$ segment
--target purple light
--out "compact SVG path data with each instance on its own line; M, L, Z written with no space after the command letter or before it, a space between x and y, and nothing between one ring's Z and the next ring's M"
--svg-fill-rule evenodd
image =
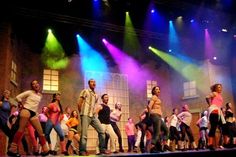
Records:
M151 13L154 13L156 11L153 9L152 8Z
M103 37L102 41L105 45L106 44L108 43L106 39L104 38Z
M213 57L216 51L216 48L215 48L209 32L208 33L208 29L205 29L205 58L212 58L212 55Z
M232 37L236 38L236 34Z
M214 60L217 60L217 57L213 57Z

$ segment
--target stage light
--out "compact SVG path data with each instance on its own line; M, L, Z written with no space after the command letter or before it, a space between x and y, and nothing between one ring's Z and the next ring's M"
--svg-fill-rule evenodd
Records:
M220 31L224 32L228 32L227 29L224 28Z
M150 46L147 48L150 50L153 48Z
M154 13L156 11L153 9L152 8L151 13Z
M48 33L52 33L52 30L50 29L48 29Z
M130 12L126 11L126 15L129 15L129 13Z
M215 56L212 58L215 60L217 60L217 57Z
M170 20L169 23L172 23L172 20Z
M79 35L78 33L76 36L77 38L81 36Z
M184 17L180 16L178 17L176 18L178 19L182 19Z
M192 20L189 22L193 23L194 21L194 19L190 19Z
M103 37L102 42L105 44L107 44L107 40L104 38Z
M172 52L172 49L169 49L168 52Z

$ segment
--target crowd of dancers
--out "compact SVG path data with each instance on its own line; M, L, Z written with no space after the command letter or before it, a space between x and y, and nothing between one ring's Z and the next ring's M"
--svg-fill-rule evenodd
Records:
M52 139L49 137L53 128L59 137L58 142L60 146L60 154L67 156L73 153L85 156L90 155L87 149L88 129L90 124L98 134L98 138L96 150L96 155L125 152L123 145L121 132L117 124L121 120L122 114L122 104L117 102L114 109L109 108L109 95L105 93L101 96L102 103L98 104L99 98L95 91L96 83L95 79L89 79L88 84L89 88L85 89L81 91L77 102L78 110L71 111L69 105L64 111L60 100L62 96L60 92L53 94L51 102L47 105L42 107L41 113L38 115L39 105L42 98L40 91L40 86L37 80L31 81L31 89L24 92L16 96L17 105L13 105L10 100L10 90L4 90L0 105L0 128L8 138L7 154L10 156L20 156L19 151L19 146L21 142L27 155L39 155L46 156L50 154L57 155L58 153L52 146ZM211 93L205 97L208 104L196 124L199 128L199 135L198 144L197 146L190 126L192 122L192 116L188 104L182 105L180 113L178 108L174 108L172 115L163 117L162 112L162 103L159 97L161 90L159 86L152 87L152 97L140 115L140 120L134 123L132 117L128 118L128 122L124 126L128 142L128 152L156 153L166 151L207 149L214 150L217 148L231 148L236 146L236 126L231 103L227 103L223 107L222 88L222 84L214 84L211 88ZM26 130L29 136L32 148L30 153L25 135ZM220 131L220 141L216 140L216 133L217 127ZM73 151L69 151L71 147L74 150L75 144L79 152ZM118 140L119 147L115 146ZM80 125L80 131L77 130Z

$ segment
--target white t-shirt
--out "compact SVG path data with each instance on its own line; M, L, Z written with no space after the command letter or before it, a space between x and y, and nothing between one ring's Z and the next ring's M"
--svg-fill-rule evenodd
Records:
M68 118L66 114L63 114L63 119L61 121L61 127L65 135L68 135L68 130L69 132L68 126L66 124L67 120L68 122L69 116Z

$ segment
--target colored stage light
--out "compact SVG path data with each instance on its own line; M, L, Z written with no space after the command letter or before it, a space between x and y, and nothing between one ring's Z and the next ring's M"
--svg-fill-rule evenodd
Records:
M104 38L103 37L102 42L105 44L107 44L107 40Z
M224 32L228 32L228 30L224 28L220 31Z
M156 11L153 9L152 8L151 13L154 13Z
M212 58L215 60L217 60L217 57L215 56Z
M69 60L65 53L65 52L61 44L60 43L57 39L55 35L53 34L51 29L48 29L48 33L43 50L41 51L43 51L41 55L42 62L48 67L52 69L62 69L66 68L69 62Z
M190 22L193 23L194 21L194 19L191 19Z
M129 13L130 12L126 11L126 15L129 15Z
M169 49L168 52L172 52L172 49Z

